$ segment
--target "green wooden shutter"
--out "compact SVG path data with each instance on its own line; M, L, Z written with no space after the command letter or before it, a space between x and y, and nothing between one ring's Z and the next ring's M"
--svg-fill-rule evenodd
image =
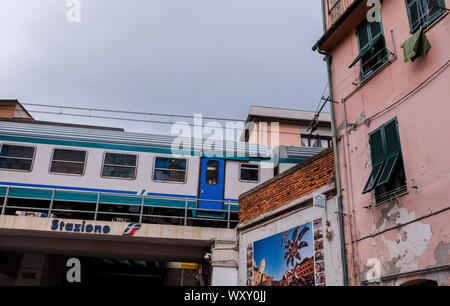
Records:
M393 154L397 153L401 151L401 147L400 140L397 123L397 119L393 119L384 125L383 126L384 133L386 145L386 151L387 157L388 157Z
M365 48L369 47L370 42L370 38L367 26L367 22L364 22L357 27L357 34L359 47L360 51L365 49Z
M361 51L360 53L355 59L349 67L350 68L352 68L356 63L360 61L362 57L366 55L366 54L371 52L371 47L377 43L381 38L382 40L382 36L378 36L377 39L372 42L369 46L370 47L366 47L365 50Z
M402 157L401 154L401 147L397 120L396 118L385 124L382 128L384 135L386 159L383 170L381 172L380 177L375 187L378 187L389 182L391 179L395 168Z
M357 28L356 35L357 35L359 50L360 53L350 65L349 68L352 68L356 63L360 61L362 57L366 55L378 41L382 37L381 32L381 24L376 22L370 23L366 20L360 24Z
M385 158L385 153L383 141L383 130L384 129L380 128L370 134L370 147L372 163L374 165L378 163L383 161Z
M377 36L382 34L382 30L381 23L379 22L370 22L369 25L370 25L370 29L372 40L377 37Z
M385 152L383 138L383 130L384 129L380 128L370 134L370 146L372 165L372 170L367 181L363 191L363 194L367 193L371 191L375 188L381 171L384 167L385 161Z
M390 182L395 169L397 165L402 159L401 146L398 128L398 123L397 118L395 118L388 122L370 134L370 148L372 165L372 169L363 191L363 194L370 192L375 188Z
M382 26L382 22L369 22L365 19L357 28L356 34L358 40L359 54L350 65L349 68L351 68L359 62L361 62L361 67L360 78L363 79L367 77L387 60L387 53Z

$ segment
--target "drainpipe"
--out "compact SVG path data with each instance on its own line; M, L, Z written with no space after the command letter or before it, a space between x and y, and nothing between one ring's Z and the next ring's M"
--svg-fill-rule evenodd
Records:
M331 113L332 137L334 157L336 176L336 184L338 205L339 223L340 236L341 248L341 259L343 270L343 276L344 286L348 286L348 271L346 257L346 255L344 229L343 211L342 202L341 187L339 165L338 159L337 144L337 132L334 109L333 90L331 72L331 66L332 56L329 54L319 49L317 49L318 52L326 57L327 67L329 94Z
M323 29L324 33L325 33L327 29L326 28L326 23L325 8L325 1L323 0L321 0L322 11L322 15Z

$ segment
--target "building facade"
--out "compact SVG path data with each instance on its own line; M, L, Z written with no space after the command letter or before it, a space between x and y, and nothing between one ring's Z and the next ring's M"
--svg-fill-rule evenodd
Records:
M258 106L251 106L246 122L247 129L245 129L241 136L241 141L257 144L266 144L270 146L274 146L278 145L283 146L305 147L318 148L327 148L331 146L331 123L330 115L325 113L320 114L317 123L317 129L312 133L308 129L315 115L315 112ZM272 134L278 137L278 143L272 145Z
M380 19L374 19L378 14L370 5L375 1L323 0L323 22L325 32L314 47L327 61L334 134L336 143L338 195L342 201L345 231L348 280L350 285L400 285L419 284L450 285L449 232L449 205L446 194L450 181L450 159L447 153L450 142L448 114L450 110L450 59L449 55L450 35L449 0L424 1L420 0L387 0L381 2Z
M21 104L18 100L0 100L0 118L16 119L20 119L33 120L33 118L29 113Z
M310 286L343 285L343 276L341 260L341 246L339 218L337 214L337 203L334 179L334 164L333 153L331 149L327 149L302 163L282 173L270 180L241 195L240 200L240 222L237 227L239 244L239 261L238 284L244 286Z

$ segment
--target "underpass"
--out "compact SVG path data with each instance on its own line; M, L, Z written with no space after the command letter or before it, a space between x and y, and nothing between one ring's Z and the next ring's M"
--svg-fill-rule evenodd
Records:
M91 282L96 279L101 279L105 282L111 281L118 282L137 281L152 284L170 285L195 284L216 285L223 281L222 273L226 273L228 284L233 285L234 279L227 276L237 274L236 234L234 229L183 226L162 224L148 224L48 218L21 216L1 215L0 220L0 249L2 261L0 265L0 282L12 285L22 284L31 285L65 285L66 263L69 258L76 258L80 260L85 282Z

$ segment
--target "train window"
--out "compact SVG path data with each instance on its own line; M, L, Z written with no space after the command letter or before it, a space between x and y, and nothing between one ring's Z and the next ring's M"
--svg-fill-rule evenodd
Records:
M103 164L102 177L108 178L129 179L134 179L136 174L137 160L137 155L125 154L109 153L105 153L104 158Z
M171 182L180 183L185 183L186 179L187 163L187 159L176 159L172 158L156 157L155 159L155 163L153 177L153 181Z
M51 162L50 173L55 174L84 175L85 165L87 153L86 151L73 150L59 149L54 149Z
M209 185L216 185L220 182L218 182L219 174L219 162L217 161L211 160L207 162L206 177L206 184Z
M11 145L7 145L5 144L1 146L0 155L0 169L14 170L19 171L31 171L34 157L35 149L34 147L23 146Z
M241 163L240 166L240 180L246 182L258 182L259 180L259 165L255 164Z

